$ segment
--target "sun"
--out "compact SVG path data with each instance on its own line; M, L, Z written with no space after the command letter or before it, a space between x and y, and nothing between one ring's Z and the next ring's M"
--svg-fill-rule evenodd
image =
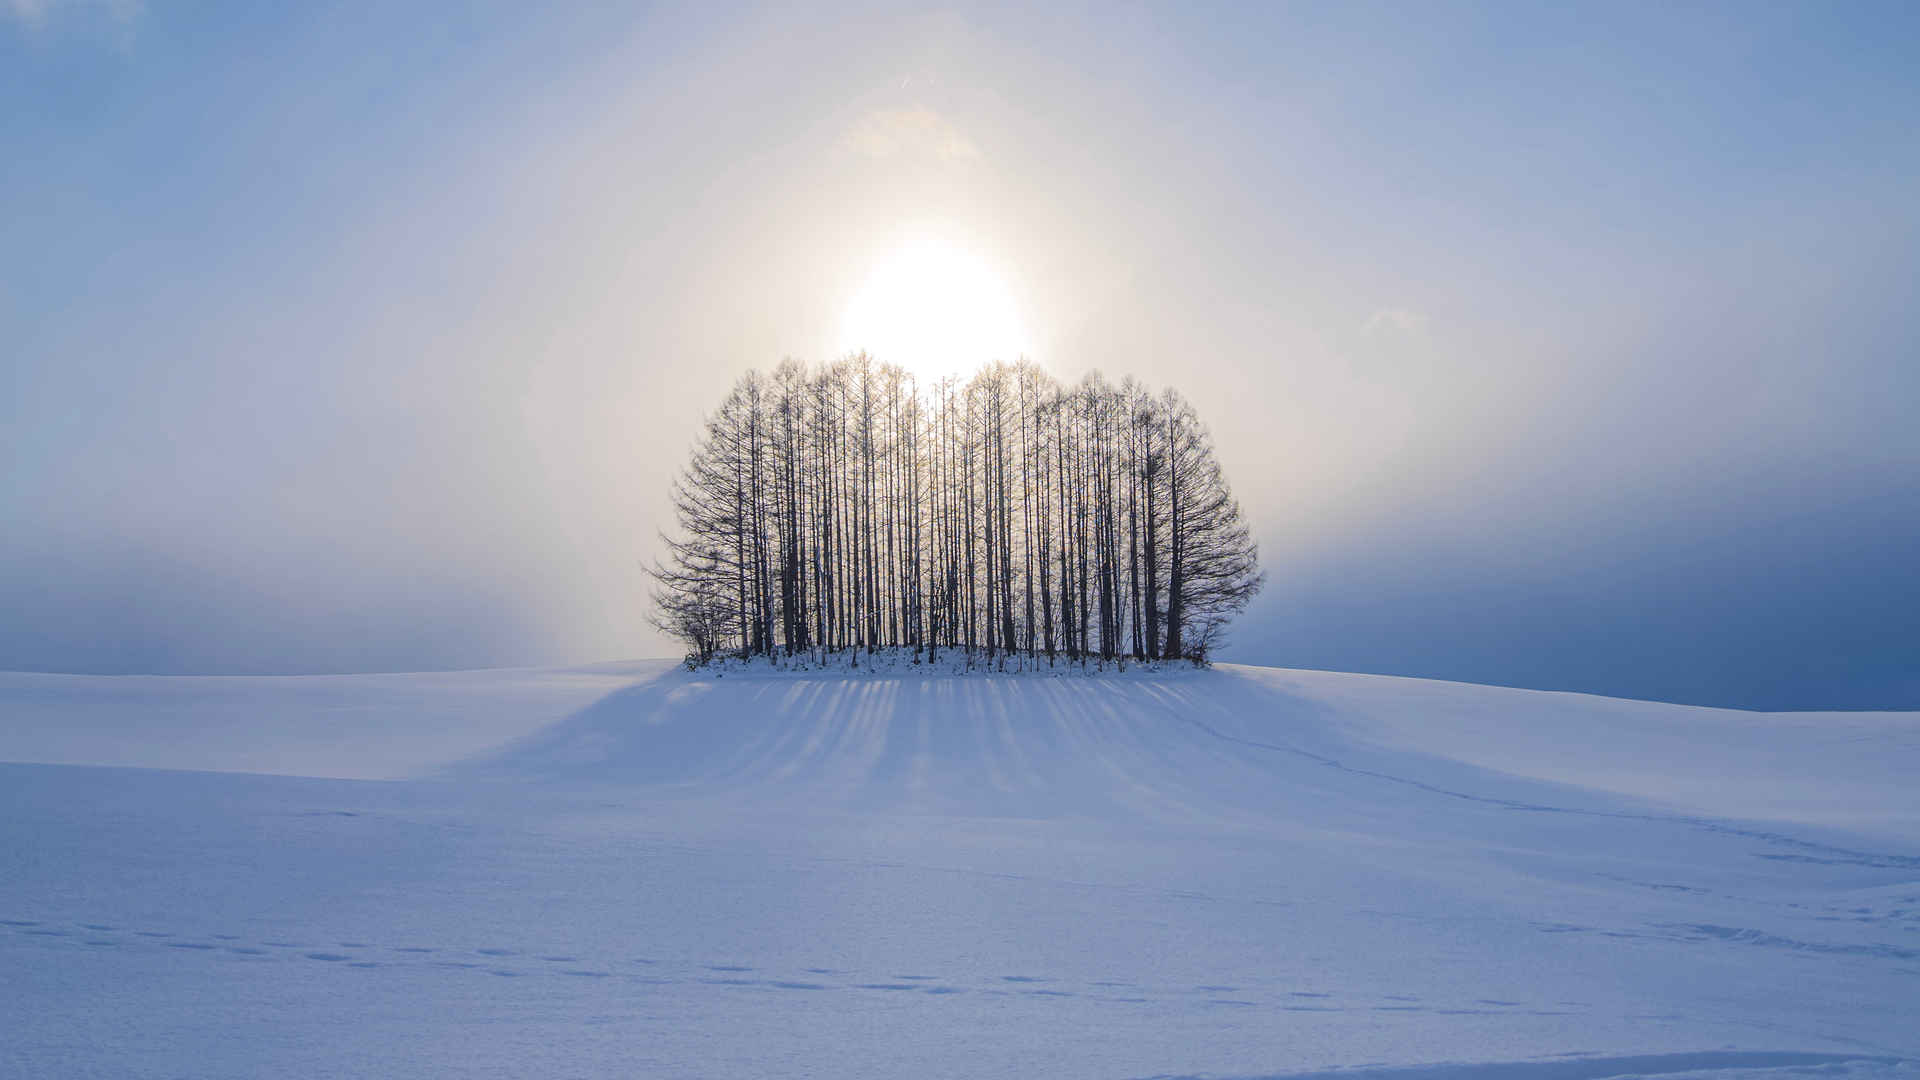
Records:
M842 319L840 353L864 351L883 362L897 364L925 381L967 372L994 360L1013 360L1030 351L1027 332L1012 293L992 264L943 232L924 228L909 233L890 251L878 259L846 305Z

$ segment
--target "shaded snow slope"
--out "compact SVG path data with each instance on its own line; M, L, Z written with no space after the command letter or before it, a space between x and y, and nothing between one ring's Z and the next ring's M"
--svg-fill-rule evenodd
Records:
M1151 816L1278 810L1293 815L1317 765L1383 771L1407 783L1471 782L1477 797L1645 808L1851 826L1901 836L1920 834L1911 768L1920 758L1920 715L1908 713L1756 713L1415 679L1225 666L1208 671L935 676L754 672L719 678L670 670L621 690L481 761L462 764L455 773L645 785L752 798L807 798L879 810L1014 815L1129 812ZM1361 801L1378 801L1369 783Z
M1920 1046L1919 715L1767 715L1379 677L1243 668L1080 677L697 673L659 664L574 671L244 680L0 676L0 761L0 771L0 1075L770 1076L1295 1076L1365 1065L1384 1080L1590 1080L1617 1075L1916 1077ZM161 771L197 762L226 770L413 779L402 782Z
M1752 712L1383 676L1253 668L1243 672L1267 685L1310 700L1344 722L1346 735L1357 740L1461 760L1500 771L1632 795L1669 806L1702 812L1854 826L1906 837L1920 836L1920 800L1913 797L1912 771L1920 756L1920 714L1877 712Z

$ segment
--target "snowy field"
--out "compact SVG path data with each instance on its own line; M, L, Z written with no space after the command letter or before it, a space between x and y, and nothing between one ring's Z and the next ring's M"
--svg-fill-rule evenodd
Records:
M1920 1078L1920 713L1755 714L1382 677L1246 668L1084 677L690 673L662 663L569 670L308 678L125 678L0 674L0 996L0 1077L888 1077L1372 1076L1405 1080L1592 1080L1613 1076Z

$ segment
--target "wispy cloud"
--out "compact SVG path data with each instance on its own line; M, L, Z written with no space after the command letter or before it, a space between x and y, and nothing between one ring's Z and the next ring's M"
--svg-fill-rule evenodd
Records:
M29 26L38 26L44 23L51 5L50 0L5 0L4 6L0 8L8 16Z
M1411 336L1423 334L1428 324L1427 316L1423 313L1406 308L1390 307L1375 310L1366 320L1362 327L1362 333L1366 336Z
M141 16L145 7L144 0L0 0L0 15L33 29L44 26L57 12L85 12L92 14L103 14L112 26L123 32L130 28Z
M924 106L879 110L862 117L847 133L844 142L854 153L873 158L927 157L942 160L966 160L981 157L978 148L946 118Z

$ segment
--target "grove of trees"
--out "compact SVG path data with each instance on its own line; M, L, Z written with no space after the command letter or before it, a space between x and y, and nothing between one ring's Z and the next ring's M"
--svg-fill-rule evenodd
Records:
M1154 393L1130 379L1115 386L1097 374L1065 387L1033 363L993 364L967 379L949 378L921 388L907 372L862 355L818 367L785 361L770 374L747 373L709 418L672 495L679 528L656 567L655 624L685 643L696 663L721 655L787 655L908 649L916 662L951 653L997 666L1184 658L1203 663L1263 582L1253 541L1193 408L1172 389Z

